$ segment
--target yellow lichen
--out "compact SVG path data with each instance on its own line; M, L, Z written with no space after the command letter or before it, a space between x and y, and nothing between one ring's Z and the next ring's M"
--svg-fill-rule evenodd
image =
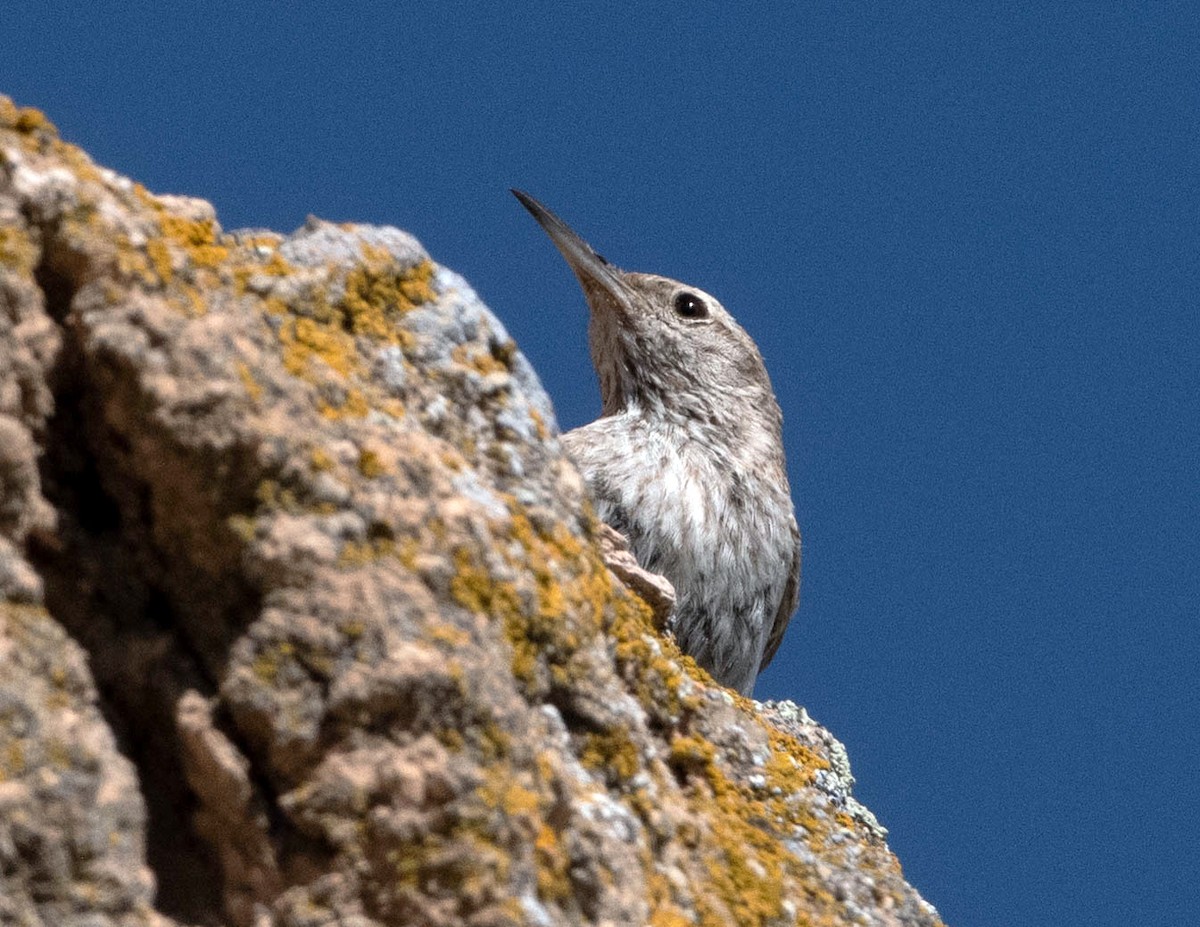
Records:
M510 756L513 748L511 735L496 725L490 724L477 729L475 733L476 742L475 746L485 764L494 764Z
M386 474L388 470L379 453L369 448L362 448L359 455L358 466L359 472L368 479L374 479Z
M355 388L347 390L341 402L337 404L321 399L318 403L318 412L325 419L353 418L364 418L370 410L370 406L363 392Z
M187 287L184 291L183 297L186 303L185 310L185 314L193 318L197 318L206 314L208 310L208 306L200 292L191 287Z
M346 329L352 333L395 344L404 343L406 334L397 329L398 318L417 306L432 301L437 298L432 286L434 269L431 261L423 260L414 266L405 268L385 250L364 244L363 249L364 259L346 275L344 294L338 305L344 316Z
M534 850L537 875L538 896L545 901L562 901L571 896L572 887L569 875L570 858L563 848L556 832L546 823L542 821L534 841Z
M288 372L299 377L307 377L312 360L320 361L337 373L344 376L350 372L355 356L354 343L345 333L326 325L322 325L309 318L290 318L285 320L280 330L279 337L284 347L283 362Z
M250 541L256 536L257 530L255 519L241 514L231 516L226 520L226 524L235 537L245 543Z
M507 883L511 864L509 855L483 835L478 834L459 826L447 835L428 835L421 837L416 844L405 847L396 857L397 873L402 883L421 890L442 894L451 891L459 904L470 904L472 899L482 898L485 893Z
M285 640L265 641L251 662L251 670L260 680L269 685L278 684L286 669L289 682L293 682L298 674L320 679L330 679L335 667L335 656L322 648L302 639L296 642Z
M537 812L539 803L537 793L519 782L513 770L506 766L492 766L487 772L487 778L478 791L480 797L488 807L503 811L506 816L510 818L531 815Z
M183 247L191 262L201 268L214 269L220 266L229 256L229 248L218 243L214 223L209 220L198 221L184 218L164 211L159 217L160 229L165 236Z
M579 646L579 629L612 628L626 648L622 659L637 664L636 672L655 690L678 690L692 670L681 669L679 660L662 656L670 645L647 643L648 620L643 608L618 596L589 551L563 527L538 528L518 510L502 533L515 542L518 558L535 583L532 603L510 583L493 579L465 550L458 550L452 592L461 604L502 621L513 651L513 672L524 681L537 678L538 665L569 669L571 653ZM698 735L676 737L667 760L681 778L694 814L691 838L681 833L703 862L708 890L693 900L704 924L724 923L731 917L740 924L761 925L780 919L785 888L806 875L797 859L782 848L777 834L763 826L766 821L779 821L817 833L820 824L810 814L790 805L786 798L808 784L821 764L816 756L782 734L771 740L775 754L766 766L769 800L758 799L749 788L729 780L714 745ZM581 761L620 781L631 779L645 766L627 732L617 729L582 736ZM539 877L543 893L552 896L556 889L552 834L539 829L535 841L546 853ZM659 925L678 925L685 915L664 886L657 907ZM696 697L675 693L674 711L696 711L700 707ZM631 807L649 822L653 811L628 795Z
M534 423L537 436L540 440L545 440L549 435L549 431L542 415L537 409L530 409L529 414Z
M599 634L612 635L620 674L657 723L668 726L703 711L700 694L711 683L699 668L653 631L648 607L615 584L594 551L567 526L536 522L514 503L510 517L493 525L497 545L454 550L450 593L461 606L494 619L511 647L512 672L531 695L554 683L569 687L587 666L579 656ZM701 864L694 903L703 923L762 924L780 919L784 894L802 883L817 909L836 907L796 859L781 848L777 831L800 834L819 850L830 825L795 798L825 761L789 737L770 735L771 752L763 768L766 787L753 790L730 779L726 761L709 741L694 733L672 739L666 758L693 813L675 836ZM399 403L372 390L360 338L406 347L411 337L401 329L405 312L436 297L431 262L405 268L386 252L369 248L332 297L317 288L305 306L289 306L274 295L258 301L279 335L286 370L316 385L322 414L360 416L391 401L400 415ZM495 829L516 828L536 863L538 896L558 902L571 896L570 860L557 829L546 821L548 765L541 762L533 773L517 769L508 733L479 724L464 731L438 730L438 739L502 770L486 779L477 798L498 815ZM462 830L396 854L395 863L400 884L414 888L497 885L506 877L507 858L482 827L477 833ZM161 215L163 236L138 249L124 245L117 259L124 272L149 285L167 285L184 304L194 290L179 288L187 266L216 269L230 253L212 224ZM645 791L637 792L627 784L648 766L627 730L615 728L572 735L582 763L622 788L613 791L647 823L652 817ZM414 570L421 547L415 540L385 538L344 544L338 556L342 567L357 567L390 557ZM252 672L271 684L297 660L318 672L331 672L328 654L297 655L286 642L262 650L252 661ZM668 880L653 870L653 860L647 861L654 927L680 927L690 921ZM514 350L508 342L492 352L460 349L454 357L485 375L509 369ZM272 241L248 246L271 249L266 259L232 268L229 285L257 273L280 276L290 270ZM30 264L37 258L27 236L0 229L0 262ZM294 491L267 480L258 488L261 507L301 510ZM425 636L451 650L469 645L473 637L454 625L438 625ZM386 471L379 453L364 447L356 463L363 476L376 479ZM0 118L31 133L46 125L0 103ZM261 398L262 387L244 363L235 371L252 400ZM227 523L240 538L251 539L257 527L252 517L236 516ZM314 448L310 457L313 470L331 470L337 465L327 450ZM362 622L347 622L338 628L353 641L366 632ZM0 760L8 769L25 760L17 743ZM532 415L539 437L547 437L549 427L535 410ZM850 830L856 824L840 813L835 824Z
M705 739L694 736L679 736L672 741L668 755L668 762L678 774L686 776L698 773L708 778L715 772L714 762L716 750L712 743Z
M37 250L30 238L20 229L10 226L0 226L0 265L6 265L11 266L23 272L30 272L37 263Z
M256 272L275 277L282 277L288 275L293 269L291 264L285 260L278 250L274 250L266 261L260 266L255 268ZM262 244L257 247L264 247Z
M331 454L325 449L321 447L314 447L310 454L310 461L313 469L319 472L326 472L331 470L335 467L335 462Z
M531 685L536 678L539 659L539 648L536 642L529 639L523 607L518 593L512 583L495 581L487 570L477 565L468 549L460 546L454 553L455 574L451 580L450 591L453 598L466 609L501 620L513 650L512 669L516 678Z
M64 771L73 765L70 745L57 737L50 737L43 745L43 752L46 763L56 771Z
M778 834L766 822L805 832L814 848L820 850L826 826L813 813L806 802L794 802L792 797L811 784L817 769L828 764L786 734L770 733L772 753L765 767L766 788L757 791L728 779L715 746L698 736L681 736L672 741L668 761L682 781L689 801L696 809L697 830L689 836L681 833L680 838L704 859L712 895L696 899L703 924L725 923L726 914L733 914L741 924L760 925L771 923L780 916L785 885L804 885L810 911L836 911L838 902L825 890L821 880L782 847Z
M633 778L641 767L642 761L636 746L630 738L628 732L620 728L614 728L604 732L590 732L585 735L583 748L580 753L580 760L586 767L600 771L620 782L627 781Z
M401 564L407 569L415 572L417 564L417 557L421 549L421 545L415 538L407 537L401 540L397 553L397 557Z
M672 899L671 889L667 880L658 871L652 871L648 882L650 909L650 916L647 927L693 927L693 920ZM647 861L648 867L653 868L653 861Z
M696 803L702 833L696 850L705 860L709 887L727 912L735 914L739 923L760 927L781 915L785 871L798 865L781 845L778 838L751 823L756 817L746 795L727 779L715 761L715 751L711 744L696 738L683 737L676 740L671 749L671 766L692 776L689 797ZM702 896L697 901L703 923L725 923L720 910ZM704 783L698 792L696 782Z
M280 671L279 654L264 651L256 655L251 664L251 669L255 676L265 683L273 686L276 682Z
M258 383L248 365L244 362L239 361L236 366L237 374L250 398L256 402L262 398L263 392L263 387Z
M147 254L141 249L134 248L125 236L117 236L117 244L116 269L120 276L134 280L148 286L157 286L162 281L154 270Z
M511 542L501 549L512 571L530 581L519 587L509 581L497 581L465 548L455 551L456 572L450 590L460 604L498 619L511 646L513 673L534 695L550 685L570 686L589 671L587 660L579 658L583 641L615 626L628 627L637 622L644 632L650 630L648 607L631 596L615 594L611 575L593 551L585 549L581 541L562 523L535 525L515 501L510 499L510 520L496 525L497 534Z
M236 294L241 295L246 292L252 279L257 276L280 278L289 275L295 269L278 251L280 239L272 235L251 236L242 241L241 245L255 255L253 260L235 265L232 270L233 287ZM276 296L268 298L277 300Z
M471 639L470 635L464 630L453 625L441 623L435 623L426 628L424 636L428 640L445 645L453 649L459 649L468 645Z
M141 204L145 205L158 212L162 212L164 208L160 201L140 182L133 183L133 193L135 197Z
M160 280L165 284L170 283L173 273L171 254L169 247L163 239L155 238L147 242L146 249L150 264Z
M388 537L366 541L348 541L343 544L338 557L338 565L345 568L360 567L387 557L396 557L396 542Z
M607 630L616 636L618 660L630 669L626 675L647 706L676 715L700 710L699 695L683 692L688 676L704 682L708 676L651 633L648 613L643 604L617 594L605 570L565 527L537 528L516 506L510 524L497 530L514 543L513 564L533 579L534 595L531 603L509 583L496 581L464 551L458 551L452 591L461 604L501 620L513 651L513 672L525 682L538 678L537 666L549 665L552 671L571 672L571 656L580 644L579 632ZM763 798L728 778L714 744L695 734L674 738L667 761L680 777L695 812L691 837L681 834L704 862L708 892L695 900L702 923L722 923L730 916L738 923L761 925L781 918L785 886L806 876L799 862L782 848L777 834L762 825L770 821L803 828L819 842L821 824L805 807L788 799L808 785L824 761L792 739L780 734L771 737L772 753L764 769L768 784ZM616 730L582 736L581 761L618 781L627 781L643 768L643 762L626 731ZM665 900L655 908L662 912L658 924L679 924L682 909ZM626 795L632 809L650 821L652 812L634 793Z
M6 124L11 126L19 132L26 133L42 132L57 137L58 131L55 125L39 110L28 107L17 109L11 102L6 100L7 105L4 112L0 116Z
M438 742L452 752L462 752L466 746L466 740L462 732L454 728L439 728L434 732Z
M511 353L500 350L496 352L485 350L477 346L462 344L455 347L451 353L452 360L463 366L468 367L485 376L498 373L502 374L510 372L509 362L511 358Z
M255 495L260 508L266 511L279 510L295 513L301 512L302 508L293 490L284 486L275 480L267 479L262 481L256 486Z

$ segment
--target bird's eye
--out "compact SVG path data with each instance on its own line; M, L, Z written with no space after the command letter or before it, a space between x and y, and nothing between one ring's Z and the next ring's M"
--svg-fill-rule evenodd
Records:
M673 304L675 312L681 317L691 319L704 318L708 316L708 307L702 298L693 293L685 291L676 296Z

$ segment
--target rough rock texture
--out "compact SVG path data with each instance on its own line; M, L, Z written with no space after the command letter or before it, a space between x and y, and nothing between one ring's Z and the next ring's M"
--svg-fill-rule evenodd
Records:
M92 163L39 115L0 98L0 924L94 927L183 923L270 927L434 925L938 924L936 913L906 884L875 820L851 799L844 752L795 706L758 707L717 687L655 631L651 608L607 569L580 479L561 452L549 403L518 349L461 278L431 262L414 238L393 229L311 222L296 234L222 233L207 203L157 195ZM662 613L669 591L623 570Z

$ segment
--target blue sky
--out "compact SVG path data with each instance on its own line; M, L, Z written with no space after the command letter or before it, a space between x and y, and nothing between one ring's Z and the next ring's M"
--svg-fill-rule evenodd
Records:
M399 225L419 236L434 258L465 275L508 326L541 375L565 428L590 421L600 405L586 350L586 308L575 281L545 236L506 190L520 185L558 212L617 265L681 278L716 295L760 343L783 407L791 477L805 544L803 600L784 646L757 694L798 700L848 745L862 798L885 823L908 876L953 925L1184 923L1200 916L1200 542L1200 66L1200 8L1186 3L989 5L956 3L554 4L96 4L9 0L0 9L0 91L46 110L69 140L156 191L194 194L214 201L224 227L296 228L308 216Z

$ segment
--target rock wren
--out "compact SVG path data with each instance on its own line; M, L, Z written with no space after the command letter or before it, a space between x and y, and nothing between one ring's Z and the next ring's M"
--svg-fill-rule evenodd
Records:
M621 271L606 260L555 215L527 194L512 190L557 246L580 282L590 309L589 342L602 396L601 418L563 435L564 445L589 484L601 519L624 535L643 568L666 576L676 588L675 633L680 647L721 683L749 695L758 674L773 658L799 597L800 540L786 472L781 432L782 416L756 344L713 297L695 288L661 276Z

